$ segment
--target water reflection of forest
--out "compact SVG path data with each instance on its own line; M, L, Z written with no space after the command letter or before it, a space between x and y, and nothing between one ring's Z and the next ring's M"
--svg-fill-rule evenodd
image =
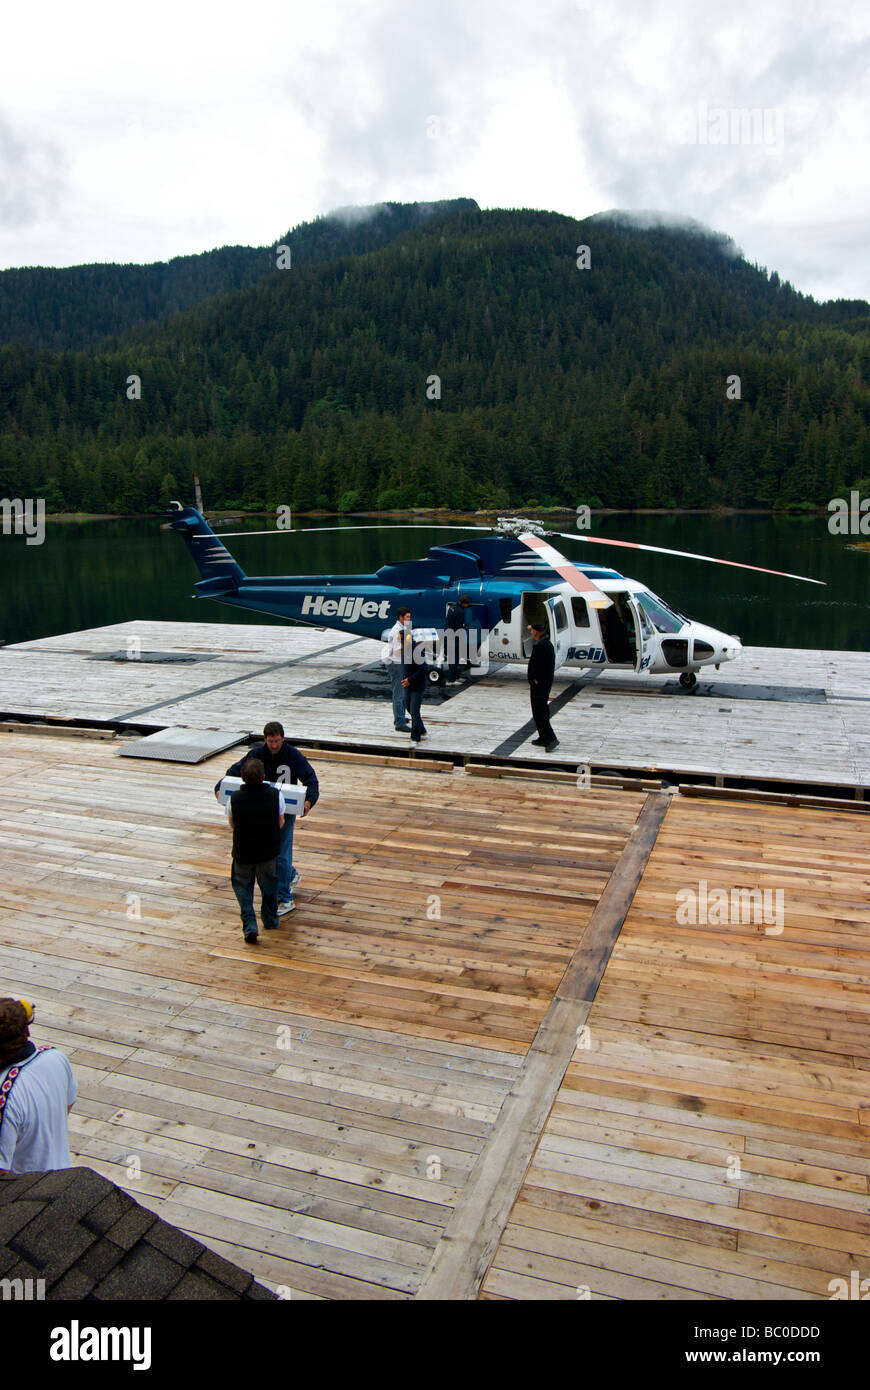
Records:
M792 517L764 515L624 514L593 516L593 534L690 551L825 580L826 587L653 553L578 544L556 538L554 543L575 562L608 565L647 585L673 608L723 631L739 635L744 644L870 651L870 615L867 562L868 541L829 535L825 516ZM27 547L20 538L0 536L4 574L4 600L0 637L7 643L137 619L273 624L281 621L191 598L198 575L182 543L173 534L160 532L158 518L47 524L45 544ZM458 524L454 533L418 522L411 529L388 524L357 530L352 522L335 531L336 518L308 519L305 532L239 536L226 543L249 575L370 573L384 564L424 556L429 546L460 541L466 534ZM217 530L263 531L268 524L263 516L239 521L228 512ZM566 518L541 517L546 528L571 533Z

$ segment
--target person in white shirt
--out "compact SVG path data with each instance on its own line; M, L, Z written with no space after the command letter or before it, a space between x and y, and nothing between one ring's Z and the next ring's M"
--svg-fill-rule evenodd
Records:
M404 641L411 635L411 611L403 607L397 610L397 621L387 633L386 640L388 648L386 658L389 668L391 682L394 725L397 732L410 732L411 727L408 721L403 684Z
M34 1008L26 999L0 998L0 1174L19 1174L69 1168L71 1164L68 1142L67 1116L76 1098L77 1087L68 1058L55 1047L38 1047L29 1039L29 1025L34 1015Z

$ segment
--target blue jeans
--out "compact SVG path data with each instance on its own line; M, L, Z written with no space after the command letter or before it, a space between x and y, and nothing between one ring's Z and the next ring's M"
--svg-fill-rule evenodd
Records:
M277 895L279 903L287 901L292 897L290 882L292 875L293 836L295 817L285 813L284 824L280 833L280 843L279 852L276 860L277 886Z
M407 690L405 694L407 709L411 717L411 739L419 738L426 732L421 713L421 707L424 690L414 691Z
M392 696L394 727L397 729L406 727L407 723L405 704L405 692L402 686L403 672L403 663L391 661L389 667L392 691Z
M232 860L231 881L240 908L243 927L245 931L257 932L257 922L254 906L254 881L259 885L262 897L261 914L264 927L273 928L278 927L277 905L278 899L277 890L276 859L253 864L245 864Z

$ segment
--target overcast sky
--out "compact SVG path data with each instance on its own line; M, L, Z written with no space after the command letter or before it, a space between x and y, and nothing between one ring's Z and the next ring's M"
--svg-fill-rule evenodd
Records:
M0 54L0 267L159 260L227 244L272 245L290 226L345 204L471 196L483 207L536 207L579 217L616 207L692 217L733 237L745 254L817 298L870 296L870 4L784 0L708 4L699 0L435 0L429 5L406 0L251 0L246 4L151 0L144 4L49 1L5 6Z

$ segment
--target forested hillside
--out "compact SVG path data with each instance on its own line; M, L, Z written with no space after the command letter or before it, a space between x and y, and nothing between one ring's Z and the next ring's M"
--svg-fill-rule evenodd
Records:
M66 268L29 268L0 271L0 343L18 343L60 351L89 347L191 306L208 297L247 287L276 270L278 244L291 246L291 266L311 265L343 255L357 255L376 249L438 214L477 206L472 199L457 199L439 203L385 204L339 211L296 226L273 246L256 248L235 246L146 265L93 264Z
M190 492L191 474L199 471L208 503L216 507L515 506L528 503L705 506L824 502L870 472L870 310L864 302L819 305L737 255L727 239L676 230L639 230L602 217L580 222L555 214L523 210L480 212L473 206L439 216L374 250L303 265L291 234L292 269L271 268L257 283L147 326L104 351L59 353L16 345L0 348L0 494L46 497L49 509L138 510ZM128 399L127 378L141 378L141 399ZM589 246L589 269L577 266L580 245ZM728 378L739 377L739 398L729 398Z

